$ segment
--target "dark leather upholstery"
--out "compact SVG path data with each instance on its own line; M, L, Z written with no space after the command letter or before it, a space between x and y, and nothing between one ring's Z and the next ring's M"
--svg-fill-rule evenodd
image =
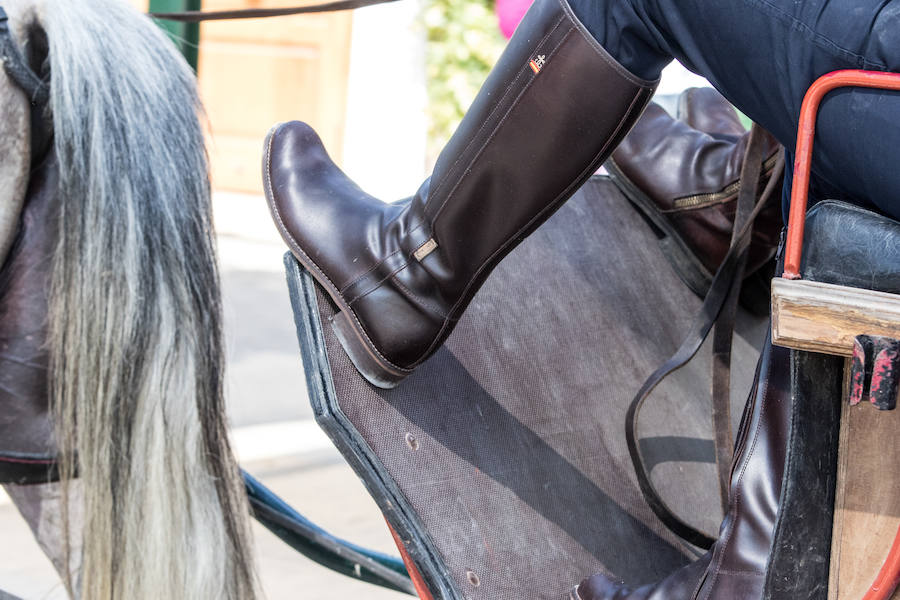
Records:
M806 222L804 238L804 252L801 268L803 279L900 294L900 223L890 218L850 204L833 200L818 202L809 210Z
M47 296L52 253L57 239L58 204L56 200L58 176L56 159L50 154L32 174L21 221L19 234L6 262L0 270L0 482L23 482L44 481L51 477L56 453L49 411L46 340Z
M828 581L838 453L840 408L843 397L843 358L804 352L793 352L793 401L791 459L787 468L766 583L766 600L792 600L800 589L809 600L825 600L828 596ZM900 223L870 211L838 201L824 201L811 208L807 214L801 275L807 280L894 293L900 292Z
M276 224L294 254L326 289L354 330L351 335L384 374L380 380L363 371L374 384L389 386L406 375L439 347L484 279L500 259L565 201L601 164L642 111L656 83L636 79L616 63L585 31L563 0L538 0L530 9L457 130L438 159L432 176L409 201L387 206L364 193L331 162L312 128L297 122L283 124L270 134L264 166L267 193ZM437 246L427 255L413 256L431 239ZM358 368L359 356L348 350Z

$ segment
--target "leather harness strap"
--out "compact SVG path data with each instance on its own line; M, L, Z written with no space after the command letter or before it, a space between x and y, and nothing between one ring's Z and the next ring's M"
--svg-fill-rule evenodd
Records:
M0 5L0 62L8 75L27 95L32 104L39 106L45 106L49 100L49 86L48 82L40 78L29 66L27 62L20 52L13 38L8 22L8 15Z
M158 19L192 23L205 21L260 18L349 10L397 1L398 0L339 0L335 1L295 7L277 8L242 9L215 11L193 11L158 13L148 13L148 16Z
M741 266L745 260L750 243L753 222L766 205L781 182L784 165L783 152L779 157L768 183L755 206L734 235L730 249L713 279L700 311L686 337L676 352L645 381L633 399L626 414L626 440L640 489L649 506L666 527L681 538L694 545L706 549L710 548L715 540L682 520L666 505L650 479L638 442L638 419L642 406L656 386L666 377L688 363L696 354L719 317L734 288L739 290ZM759 179L763 157L762 135L752 135L747 152L757 165L753 170L756 174L750 192L743 192L748 177L752 176L748 164L751 160L745 159L742 171L742 190L739 196L754 198ZM713 410L717 430L727 428L727 433L717 431L716 438L722 437L731 438L730 417L721 406L730 402L727 383L726 392L713 399L720 407ZM731 454L734 446L727 446L720 452Z

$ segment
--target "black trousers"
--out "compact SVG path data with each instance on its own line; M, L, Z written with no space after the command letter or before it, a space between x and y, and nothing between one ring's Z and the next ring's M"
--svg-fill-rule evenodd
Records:
M745 114L775 135L788 151L785 196L787 203L800 106L806 90L817 77L837 69L863 69L900 72L900 0L569 0L575 12L600 43L626 67L639 76L653 80L673 58L704 77ZM873 208L900 220L900 93L860 89L839 89L827 95L820 106L812 168L810 203L827 198L840 199Z

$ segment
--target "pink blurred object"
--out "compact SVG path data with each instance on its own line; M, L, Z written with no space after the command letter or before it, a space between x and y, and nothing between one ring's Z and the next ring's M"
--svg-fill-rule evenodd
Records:
M530 6L533 0L496 0L496 6L495 8L498 19L500 30L507 39L511 37L515 29Z

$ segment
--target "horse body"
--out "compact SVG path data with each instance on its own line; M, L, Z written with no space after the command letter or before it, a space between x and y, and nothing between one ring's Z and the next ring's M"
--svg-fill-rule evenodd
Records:
M80 573L67 579L71 594L87 598L254 598L257 586L251 564L247 504L228 444L222 394L223 362L219 286L210 216L208 171L194 75L159 29L127 4L116 0L62 1L4 0L13 33L32 69L47 64L51 75L48 114L52 116L53 146L44 154L26 95L0 70L0 171L0 255L5 273L28 272L46 303L45 321L23 332L21 313L0 311L0 331L33 355L25 362L47 367L45 387L5 397L4 402L27 406L32 424L46 420L49 403L55 436L45 435L47 452L60 451L56 461L64 490L77 473L83 490L83 547ZM10 306L10 285L0 290L1 304ZM33 185L28 194L29 209L21 213L30 173ZM34 54L46 39L47 61ZM45 247L45 260L35 260L34 247ZM70 510L63 503L64 526Z
M15 85L4 69L0 70L0 120L0 181L4 185L0 185L0 265L4 260L16 234L19 215L23 205L28 178L30 150L30 137L28 99L22 89ZM25 37L26 24L33 18L33 6L31 10L20 1L11 4L8 8L10 15L12 32L19 39Z

